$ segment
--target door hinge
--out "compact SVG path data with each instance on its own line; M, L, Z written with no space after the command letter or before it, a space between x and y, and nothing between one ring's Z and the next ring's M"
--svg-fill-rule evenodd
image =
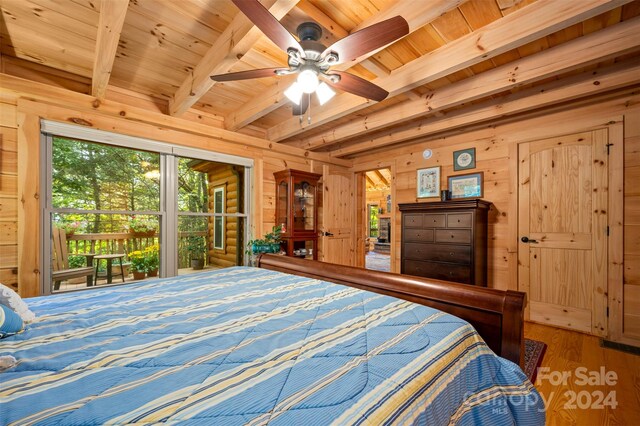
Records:
M609 143L606 145L607 149L607 155L610 155L610 147L614 145L615 144Z
M606 317L609 317L609 307L607 307L606 310Z
M607 226L606 231L606 235L609 236L610 234L610 228L611 227Z

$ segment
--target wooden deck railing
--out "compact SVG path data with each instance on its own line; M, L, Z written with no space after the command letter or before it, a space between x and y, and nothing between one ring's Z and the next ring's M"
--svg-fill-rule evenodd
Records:
M85 234L75 234L67 237L67 246L69 255L76 255L89 253L102 254L125 253L127 254L137 250L143 250L151 245L159 243L159 235L141 237L131 233L87 233ZM189 254L187 248L187 238L191 236L203 236L207 237L207 231L197 231L193 232L179 232L178 237L178 268L189 268Z

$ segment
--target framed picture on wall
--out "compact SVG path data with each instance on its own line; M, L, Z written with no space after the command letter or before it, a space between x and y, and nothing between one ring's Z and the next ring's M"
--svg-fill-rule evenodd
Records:
M417 170L417 198L439 197L440 189L440 166L423 169Z
M462 170L473 169L476 167L476 161L475 148L463 149L465 150L454 151L453 156L454 171L458 171Z
M448 178L448 186L451 193L451 199L468 198L481 198L483 195L483 172L469 174L450 176Z

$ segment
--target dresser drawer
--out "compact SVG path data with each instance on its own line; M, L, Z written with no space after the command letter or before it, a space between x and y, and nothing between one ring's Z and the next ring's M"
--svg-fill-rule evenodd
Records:
M404 238L406 241L419 242L434 242L434 229L404 229Z
M447 228L471 228L472 222L472 213L458 213L454 214L447 214Z
M438 228L445 227L446 219L446 214L424 214L423 221L423 228Z
M410 243L408 242L403 244L403 257L408 259L417 260L423 260L449 262L467 265L471 264L471 246L465 245L452 245L430 244Z
M467 244L471 242L471 230L443 229L436 229L435 232L435 242L450 243L458 243Z
M423 215L421 214L404 214L403 217L403 226L407 228L421 228L423 223Z
M403 265L403 273L405 274L450 281L458 282L467 284L471 282L471 268L467 266L427 261L421 261L405 259Z

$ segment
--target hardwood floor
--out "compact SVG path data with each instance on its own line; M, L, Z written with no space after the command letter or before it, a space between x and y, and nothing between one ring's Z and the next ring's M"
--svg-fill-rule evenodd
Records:
M600 347L598 338L581 333L530 323L525 323L525 337L545 342L548 346L541 367L549 368L545 375L540 369L535 385L547 403L547 425L640 425L640 356ZM565 374L565 381L561 379L560 374ZM604 383L608 377L609 384Z

